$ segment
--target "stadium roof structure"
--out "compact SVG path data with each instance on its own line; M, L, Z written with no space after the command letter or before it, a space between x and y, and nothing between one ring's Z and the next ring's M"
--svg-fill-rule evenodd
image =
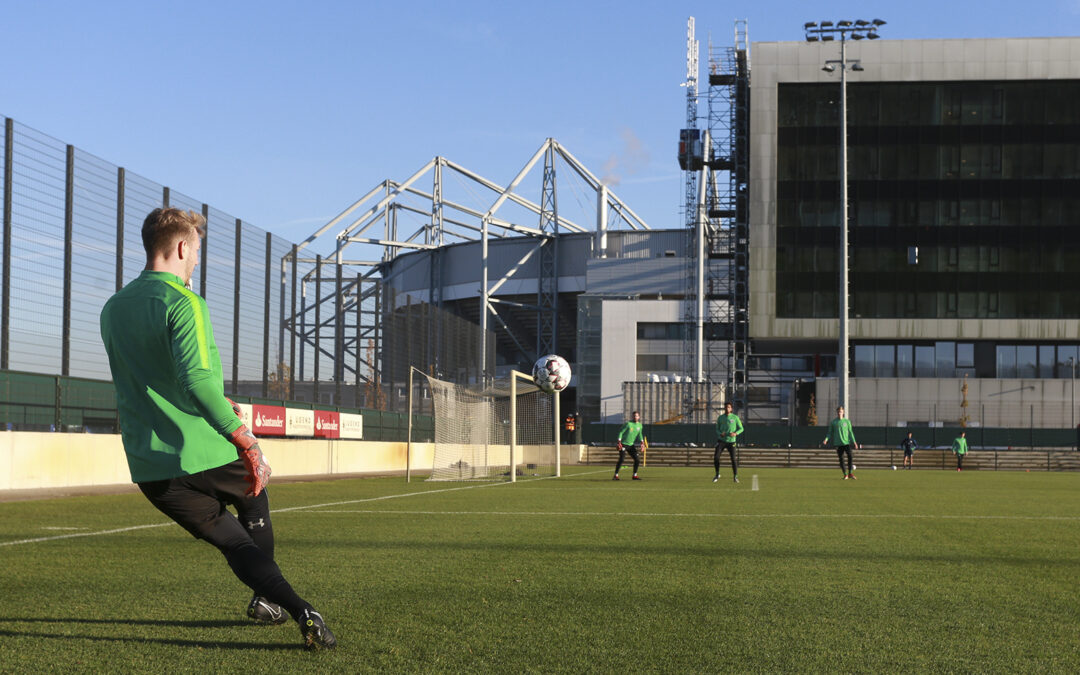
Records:
M484 271L480 294L480 330L487 331L489 316L502 325L492 294L535 255L543 277L535 308L540 337L537 352L546 353L555 345L557 290L555 279L555 246L544 245L557 239L559 234L652 229L598 177L557 141L548 137L507 185L502 185L439 155L403 181L384 180L300 243L281 260L283 273L290 265L301 288L301 307L297 308L294 292L291 311L283 311L286 329L334 363L335 379L344 379L346 370L363 379L377 379L376 357L360 355L362 342L379 340L379 288L392 260L404 254L466 242L481 242L484 253L478 263ZM534 238L535 244L499 279L488 279L487 241L505 237ZM311 254L316 247L331 236L334 249L327 255ZM430 303L440 304L439 290L434 283ZM319 292L326 283L334 283L334 292ZM308 296L308 284L315 285L314 302ZM377 254L349 256L356 249ZM332 337L332 349L323 344Z

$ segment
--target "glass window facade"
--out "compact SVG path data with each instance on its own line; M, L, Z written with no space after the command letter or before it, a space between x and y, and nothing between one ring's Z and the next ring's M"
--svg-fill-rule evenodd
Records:
M952 378L966 376L988 378L1068 379L1073 375L1073 363L1080 378L1080 344L1001 344L989 341L974 342L937 341L923 344L857 343L851 346L852 362L851 372L854 377L901 378Z
M1080 162L1080 81L860 83L848 84L849 262L852 316L864 318L1080 318ZM839 194L840 190L838 84L779 84L778 95L776 315L782 318L834 318L838 311ZM918 262L910 265L908 251L917 246ZM1042 368L1038 354L1031 362Z

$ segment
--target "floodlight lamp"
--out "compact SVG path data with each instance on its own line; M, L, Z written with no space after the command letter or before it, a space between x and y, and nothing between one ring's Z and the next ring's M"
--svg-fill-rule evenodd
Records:
M833 35L828 34L824 34L820 37L822 41L832 41L835 39Z
M837 22L837 26L840 27L850 27L853 23L849 20L842 20Z
M816 42L820 39L815 35L807 35L806 37L806 41L809 42Z
M876 26L881 26L886 24L886 21L878 19L875 19L871 22Z
M872 33L868 33L866 37L871 40L880 38L880 36L875 33L871 32Z
M831 73L835 71L835 66L833 65L825 65L822 67L822 71L829 73Z
M859 27L865 26L869 25L869 21L860 19L855 21L855 25Z
M819 24L822 28L831 27L833 26L833 22L831 21L823 21Z
M817 23L815 22L807 22L803 25L805 29L809 29L817 27Z
M852 33L851 38L855 40L860 40L865 38L866 36L860 33L854 32L856 33Z
M865 70L864 69L861 65L860 63L856 62L852 65L852 70L857 72L861 72Z

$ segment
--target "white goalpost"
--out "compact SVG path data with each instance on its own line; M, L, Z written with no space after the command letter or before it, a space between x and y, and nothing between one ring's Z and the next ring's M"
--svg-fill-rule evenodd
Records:
M529 375L512 370L509 378L486 387L455 384L424 374L430 389L434 422L434 445L431 481L516 481L519 476L525 478L561 476L560 451L558 433L559 393L548 394L538 388ZM410 404L409 427L415 413Z

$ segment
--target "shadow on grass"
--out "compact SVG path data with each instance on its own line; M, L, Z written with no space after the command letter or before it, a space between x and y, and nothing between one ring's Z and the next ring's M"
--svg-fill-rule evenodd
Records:
M112 636L43 633L30 630L22 631L0 629L0 636L13 637L51 638L64 641L76 639L100 642L127 642L166 645L204 649L265 650L291 651L304 649L299 641L290 644L255 642L188 640L171 638L167 639L132 635ZM267 628L247 621L219 620L201 620L195 621L110 619L22 617L0 617L0 624L55 624L59 625L76 624L129 626L145 626L179 628L229 628L241 626Z

